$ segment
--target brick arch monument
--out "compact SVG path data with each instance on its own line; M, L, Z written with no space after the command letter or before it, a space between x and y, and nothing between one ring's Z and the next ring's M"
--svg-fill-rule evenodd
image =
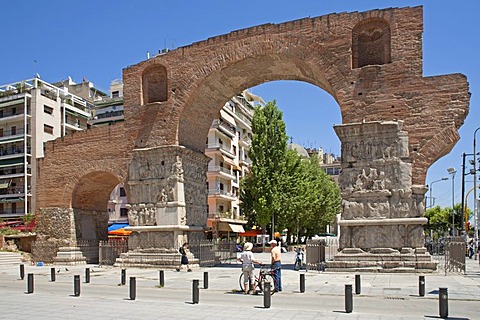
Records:
M342 173L340 179L343 202L340 244L342 251L329 266L340 268L372 267L385 268L389 265L381 260L397 261L390 266L423 269L435 268L423 250L422 225L426 223L423 204L426 173L431 164L451 150L459 138L458 131L468 113L470 95L466 77L460 74L426 77L422 73L423 7L413 7L335 14L277 24L266 24L207 39L157 56L123 70L125 120L123 124L81 132L70 138L47 145L47 157L39 164L38 212L39 218L50 208L68 208L71 202L51 202L47 195L58 191L48 180L63 181L53 163L59 163L61 156L72 156L63 150L81 147L84 153L75 155L87 164L106 160L97 154L106 152L125 182L130 206L129 217L134 233L131 257L148 249L146 243L155 242L165 255L175 252L175 248L185 240L202 238L206 221L207 191L205 187L208 158L203 155L207 133L212 121L226 101L242 90L271 80L296 80L308 82L325 90L335 98L341 110L342 124L334 127L342 143ZM65 197L74 197L73 189L66 191ZM65 172L80 170L61 166ZM124 262L135 262L126 255Z

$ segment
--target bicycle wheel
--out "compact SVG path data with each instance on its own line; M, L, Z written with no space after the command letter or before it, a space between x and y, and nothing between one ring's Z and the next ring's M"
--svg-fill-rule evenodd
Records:
M244 284L243 280L244 276L243 271L240 275L239 279L239 283L240 291L242 291L243 293L244 289Z
M301 269L301 261L297 260L296 259L294 266L294 270L297 271Z
M264 278L260 281L258 282L258 286L261 292L265 291L264 290L264 285L263 287L264 282L269 282L270 284L270 291L272 296L274 293L275 285L276 281L275 277L270 274L265 274Z
M239 283L240 291L244 292L244 274L243 271L240 275L239 279ZM250 279L248 282L248 290L250 290Z

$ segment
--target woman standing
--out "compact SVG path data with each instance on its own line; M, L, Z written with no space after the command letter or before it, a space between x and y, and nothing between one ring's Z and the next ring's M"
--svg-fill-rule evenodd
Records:
M246 242L244 245L243 251L237 259L238 261L242 262L242 267L244 286L244 293L247 294L249 293L248 286L249 281L250 283L250 293L255 294L255 290L254 267L254 262L262 266L263 263L254 259L254 255L251 251L254 245L250 242Z
M189 252L188 245L188 243L186 242L180 247L179 251L181 255L181 262L180 266L175 270L178 272L180 271L183 265L186 265L187 267L187 271L190 272L192 271L189 266L189 261L187 256Z

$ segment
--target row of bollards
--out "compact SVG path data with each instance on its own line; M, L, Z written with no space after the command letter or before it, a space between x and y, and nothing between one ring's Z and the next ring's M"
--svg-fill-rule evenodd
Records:
M439 311L440 317L444 318L448 317L448 288L439 288ZM345 284L345 312L349 313L353 312L353 289L351 284ZM271 308L271 284L268 282L264 282L264 308ZM192 304L199 304L199 280L195 278L192 282ZM130 300L136 300L136 277L130 277L130 286L129 291ZM30 272L27 276L27 293L30 294L34 292L34 274ZM80 275L74 275L74 296L76 297L80 296ZM425 276L419 276L419 297L425 297ZM355 294L361 294L361 280L360 275L356 274L355 277ZM159 270L159 287L165 287L165 279L164 270ZM300 292L305 293L305 274L300 274ZM203 288L208 290L209 284L208 272L204 272L203 279ZM126 285L126 269L121 269L121 284ZM90 283L90 268L85 268L85 283ZM20 266L20 279L25 279L25 267L22 263ZM55 268L51 268L50 279L54 283L56 280L56 275Z

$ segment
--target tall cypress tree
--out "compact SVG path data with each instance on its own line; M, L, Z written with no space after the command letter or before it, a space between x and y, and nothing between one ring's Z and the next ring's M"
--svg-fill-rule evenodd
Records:
M249 156L252 161L251 173L247 178L243 180L241 198L243 204L242 209L246 214L260 225L265 226L271 223L273 237L275 218L279 214L281 207L282 177L285 171L285 167L288 137L287 137L285 124L282 118L284 114L276 107L276 101L268 102L265 106L256 106L252 122L252 146L249 152Z

